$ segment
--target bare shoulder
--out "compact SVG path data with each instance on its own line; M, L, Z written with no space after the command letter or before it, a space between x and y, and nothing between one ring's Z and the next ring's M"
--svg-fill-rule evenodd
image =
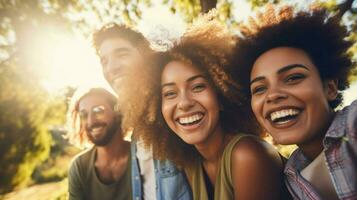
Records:
M282 167L282 161L280 156L276 149L274 147L263 140L257 137L244 137L237 142L237 143L234 147L232 153L232 157L233 163L240 164L246 163L247 164L262 164L272 162L276 164L276 166L278 166Z
M232 161L231 166L232 172L232 176L235 199L242 199L261 200L259 199L273 200L280 199L280 192L283 185L283 164L279 154L275 149L275 148L266 142L256 137L244 137L238 141L233 148L231 157Z

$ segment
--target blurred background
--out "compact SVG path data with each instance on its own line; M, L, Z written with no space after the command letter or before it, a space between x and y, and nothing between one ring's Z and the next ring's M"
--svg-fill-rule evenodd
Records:
M99 61L90 43L90 34L107 22L126 23L143 32L145 36L149 38L154 45L165 46L168 41L179 37L186 25L197 17L200 13L204 13L213 8L217 8L220 20L233 28L254 10L258 9L268 3L276 4L280 2L303 7L307 7L313 2L326 6L332 11L343 13L343 22L348 26L351 33L349 39L357 40L357 1L350 0L344 1L332 0L310 1L266 0L0 0L0 185L0 199L13 199L42 200L67 199L67 171L70 160L81 150L69 144L63 136L66 132L66 114L68 107L68 102L77 88L92 87L103 87L111 90L103 78ZM357 68L350 77L351 87L345 93L345 106L357 98ZM285 156L289 156L294 147L276 146ZM357 57L357 44L350 50L356 61Z

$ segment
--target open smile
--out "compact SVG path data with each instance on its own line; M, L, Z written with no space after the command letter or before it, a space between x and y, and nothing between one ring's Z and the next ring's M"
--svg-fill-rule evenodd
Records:
M95 135L103 132L106 126L104 125L99 125L101 126L96 126L90 129L90 133L93 135Z
M185 129L194 129L198 127L204 118L205 114L202 112L198 112L191 114L180 117L179 117L175 120L179 125Z
M278 128L285 128L289 127L293 125L297 122L299 117L303 110L299 108L293 107L288 107L290 108L285 108L277 109L273 111L268 112L265 117L270 123L273 127Z
M124 75L123 73L119 73L117 74L113 77L111 82L114 83L115 83L121 80Z

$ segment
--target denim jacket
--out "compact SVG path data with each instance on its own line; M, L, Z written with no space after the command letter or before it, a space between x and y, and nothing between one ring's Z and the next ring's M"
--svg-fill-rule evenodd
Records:
M156 194L157 200L188 200L192 199L192 193L186 178L183 173L176 168L172 162L168 161L160 161L154 159L154 164L156 184ZM136 155L137 150L135 142L131 142L131 146L132 176L132 184L133 200L143 200L142 182L139 169L139 164Z

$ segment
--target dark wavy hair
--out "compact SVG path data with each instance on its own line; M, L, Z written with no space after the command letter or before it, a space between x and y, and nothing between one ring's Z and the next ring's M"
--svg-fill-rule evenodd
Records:
M301 11L294 13L294 8L286 6L279 9L275 8L270 4L263 12L259 12L253 17L249 18L248 22L240 25L239 30L242 37L237 37L237 45L234 54L234 62L233 66L230 70L236 81L243 86L245 96L250 99L249 80L253 64L260 55L267 51L276 47L292 47L300 49L307 53L317 68L322 81L331 80L338 80L338 90L342 91L349 87L347 78L353 66L351 56L347 53L349 48L353 45L353 42L345 40L349 33L344 26L340 24L340 16L331 16L326 9L319 7L312 8L308 11ZM340 105L343 99L340 91L335 100L329 102L330 107L333 109Z
M130 42L132 45L140 50L145 51L149 49L150 49L150 44L148 40L143 36L143 34L124 24L108 23L92 34L92 45L95 49L97 54L99 55L99 50L100 46L106 39L113 38L121 38Z
M217 95L220 106L224 107L220 112L220 122L222 127L225 132L233 134L237 134L241 132L250 133L258 133L257 125L252 115L247 114L250 106L240 93L240 88L227 73L223 70L223 66L229 65L234 44L234 38L232 33L216 20L202 19L188 29L178 42L174 43L173 47L166 52L157 54L157 66L155 72L156 76L154 85L155 85L156 103L155 120L150 124L141 123L141 125L135 127L135 131L141 131L140 135L144 135L143 139L146 144L153 146L154 156L159 159L168 159L173 161L178 166L186 166L191 164L201 157L194 146L186 143L169 128L163 118L161 110L161 74L165 66L172 61L177 61L189 64L201 70L205 75L210 84L214 89Z

